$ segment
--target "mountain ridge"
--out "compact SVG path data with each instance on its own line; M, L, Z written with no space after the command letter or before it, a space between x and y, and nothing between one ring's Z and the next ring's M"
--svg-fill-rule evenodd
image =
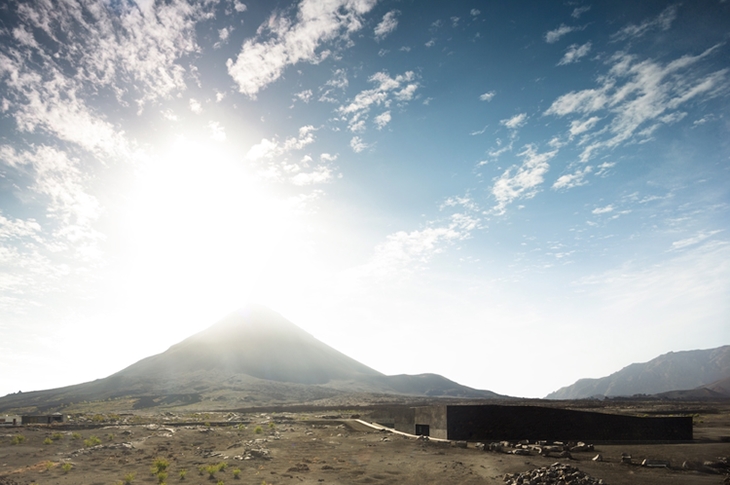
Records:
M559 389L547 395L544 399L582 399L596 397L607 397L630 396L639 394L650 395L696 389L730 377L730 344L718 348L671 352L661 355L647 362L631 364L606 377L580 379L573 384Z
M405 375L387 376L353 359L318 340L277 313L258 305L249 305L230 314L210 327L171 346L164 352L147 357L105 378L60 388L10 395L0 398L0 410L33 407L37 409L59 409L71 402L88 401L135 400L138 407L193 405L203 408L230 408L272 404L318 402L355 393L429 397L450 397L488 399L505 397L490 391L473 389L436 374Z

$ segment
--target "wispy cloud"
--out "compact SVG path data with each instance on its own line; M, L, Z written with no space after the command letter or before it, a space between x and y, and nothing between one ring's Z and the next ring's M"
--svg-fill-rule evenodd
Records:
M523 162L519 167L515 166L509 168L499 177L493 186L491 191L498 204L493 209L498 214L503 214L510 203L517 199L526 198L531 198L539 191L539 186L543 183L545 174L549 168L549 160L557 154L557 150L539 153L534 145L528 145L517 155L523 158Z
M574 44L569 47L563 57L559 62L558 65L565 65L573 63L586 56L590 51L592 46L592 42L588 42L582 45Z
M586 145L579 158L584 162L592 158L596 152L602 149L609 149L630 141L639 141L650 136L662 124L673 123L682 115L677 111L679 107L696 98L711 97L726 86L727 75L730 70L724 69L708 73L694 67L717 50L720 46L715 46L696 56L684 56L665 64L650 60L640 60L635 56L620 52L610 59L611 68L607 74L599 77L599 87L571 92L561 96L552 103L545 114L558 116L581 115L585 118L571 121L569 132L571 137L582 134L581 144ZM591 130L601 118L605 118L607 125L596 131Z
M577 19L581 17L586 12L590 11L591 7L589 6L583 6L579 7L576 7L571 14L572 17Z
M259 91L279 78L286 67L301 62L311 62L316 63L329 56L330 52L326 50L317 51L323 43L339 38L346 38L353 32L360 30L363 25L362 16L371 10L375 4L375 0L336 0L329 2L321 2L317 0L304 0L299 4L295 21L277 13L269 18L268 22L260 27L255 38L246 40L236 60L229 59L227 63L228 72L238 85L239 91L253 99Z
M368 148L369 148L369 145L364 142L359 136L355 136L351 139L350 144L350 146L354 152L359 153L363 151Z
M570 33L581 29L582 28L572 26L568 26L562 23L558 28L547 32L544 37L547 43L554 43L558 41L562 37Z
M524 125L527 119L527 113L520 113L510 118L501 120L500 123L510 129L514 130Z
M672 243L672 250L678 250L682 249L699 244L719 233L724 232L720 230L713 230L715 231L700 232L694 236L676 241Z
M381 106L387 110L375 119L376 127L381 128L391 120L391 114L389 109L394 103L404 103L410 101L414 96L419 85L413 72L408 70L406 73L392 77L385 72L378 72L370 77L369 81L377 84L375 88L362 91L348 104L339 107L337 111L347 119L350 131L355 132L365 131L365 122L372 107Z
M592 210L592 214L597 215L605 214L613 212L615 209L613 205L609 203L609 205L602 207L598 207Z
M479 96L479 98L481 101L485 101L487 102L492 100L496 94L494 91L488 91L490 92L486 92Z
M658 29L667 31L677 16L678 6L673 5L668 7L656 17L644 21L638 25L628 25L612 35L612 40L617 41L640 37L653 30Z
M591 166L587 166L572 173L560 176L553 184L551 188L555 190L569 189L586 184L586 176L592 172L593 170Z
M385 14L382 19L380 23L375 27L374 32L376 41L380 41L391 33L395 31L398 25L398 19L399 11L394 10Z

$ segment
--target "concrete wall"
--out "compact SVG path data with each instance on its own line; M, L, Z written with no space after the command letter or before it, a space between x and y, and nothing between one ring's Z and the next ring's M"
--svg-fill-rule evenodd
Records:
M414 417L415 419L412 433L415 433L415 427L418 425L429 425L429 437L447 439L447 410L448 406L426 406L424 407L416 407Z
M532 406L466 405L464 406L448 406L446 411L448 424L447 437L453 440L478 440L482 441L519 440L523 439L573 441L655 440L664 441L692 439L692 417L638 417Z
M374 422L381 425L394 428L396 430L408 433L414 433L415 413L413 407L391 407L389 408L376 410L370 413L370 419Z

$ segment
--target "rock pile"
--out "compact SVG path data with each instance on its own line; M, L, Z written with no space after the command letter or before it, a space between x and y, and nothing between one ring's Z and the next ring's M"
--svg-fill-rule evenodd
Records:
M526 439L518 442L503 441L486 444L478 444L477 448L487 451L520 455L530 455L534 453L544 456L555 456L559 458L572 459L571 453L580 452L589 452L594 451L594 445L581 442L575 442L565 443L557 441L552 442L544 441L540 441L532 443Z
M504 475L504 480L507 485L524 485L528 484L555 485L606 485L602 479L597 479L588 475L574 467L557 462L549 467L543 467L520 473L508 474Z

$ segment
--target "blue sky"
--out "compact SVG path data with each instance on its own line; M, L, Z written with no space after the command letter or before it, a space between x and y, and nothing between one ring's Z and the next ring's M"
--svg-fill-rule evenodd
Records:
M160 352L248 302L263 303L337 349L387 374L435 372L470 386L518 396L540 397L581 377L599 377L666 352L719 346L730 342L730 135L729 113L730 2L440 2L345 0L282 2L87 1L82 2L11 2L0 11L0 216L0 394L55 387L104 377L146 356Z

